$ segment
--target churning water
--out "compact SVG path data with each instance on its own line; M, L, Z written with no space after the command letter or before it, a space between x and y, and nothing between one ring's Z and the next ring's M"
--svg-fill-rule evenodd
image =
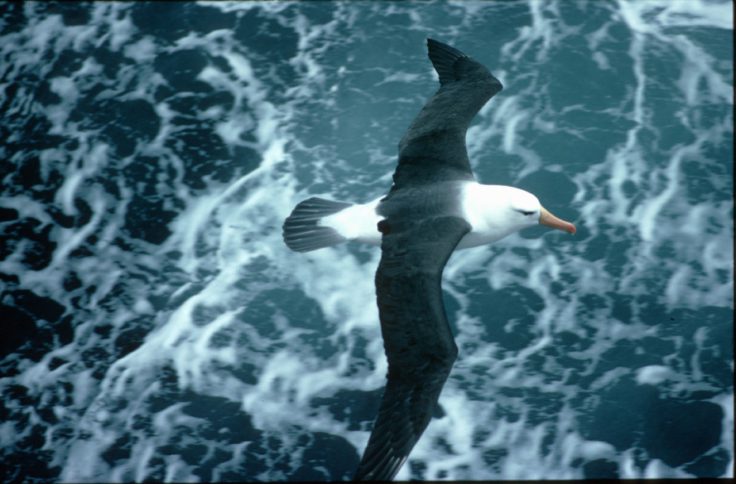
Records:
M479 114L468 133L468 148L479 182L515 185L534 192L552 212L577 224L576 237L535 227L489 246L455 253L444 272L445 300L461 354L440 397L440 408L398 479L498 479L733 476L733 22L731 1L543 1L500 2L26 3L0 5L0 235L1 283L0 439L3 481L120 481L337 480L351 477L377 410L386 371L373 285L378 248L350 245L304 254L291 253L281 241L281 224L297 201L313 196L364 203L389 190L400 136L438 84L426 54L426 36L452 44L486 65L506 86Z

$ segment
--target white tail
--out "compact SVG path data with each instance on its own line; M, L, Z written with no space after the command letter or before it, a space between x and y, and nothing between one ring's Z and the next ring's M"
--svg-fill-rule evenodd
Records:
M338 244L347 240L332 228L319 225L319 221L325 217L341 211L353 205L352 204L313 197L299 203L286 219L283 225L283 239L287 246L292 250L299 252L306 252Z

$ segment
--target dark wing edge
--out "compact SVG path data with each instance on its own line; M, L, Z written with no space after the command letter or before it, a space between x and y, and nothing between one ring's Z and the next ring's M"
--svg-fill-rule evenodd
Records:
M439 77L440 84L443 85L453 81L457 80L454 64L460 59L469 57L460 51L448 45L435 40L431 38L427 38L428 55Z
M466 132L472 120L485 103L504 87L484 66L455 48L432 39L427 39L428 55L440 78L440 88L427 102L415 118L399 143L399 160L393 183L398 187L452 180L475 180L468 158L465 143Z
M427 46L428 56L433 66L439 77L440 85L443 86L458 81L482 82L489 93L488 99L503 89L503 85L481 64L459 50L451 46L431 38L427 38Z
M391 480L397 474L430 421L441 391L457 355L457 348L444 310L441 285L442 270L454 249L462 238L472 227L460 217L444 216L421 222L399 234L383 234L382 255L376 275L376 286L381 326L388 363L388 380L370 438L355 475L354 480Z

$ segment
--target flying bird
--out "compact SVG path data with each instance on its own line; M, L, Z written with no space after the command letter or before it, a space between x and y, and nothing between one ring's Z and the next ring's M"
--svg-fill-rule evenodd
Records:
M484 104L502 89L502 84L482 65L453 47L432 39L427 39L428 55L439 77L440 87L421 110L399 143L399 156L390 191L383 197L364 204L354 204L313 197L298 204L283 224L283 237L287 246L296 252L306 252L353 240L381 246L381 258L375 276L376 295L384 347L388 362L387 382L370 438L355 475L355 480L392 480L398 472L430 421L441 391L458 353L443 305L441 283L443 269L453 250L488 244L526 227L541 224L573 234L577 231L574 225L551 214L532 193L509 186L480 184L476 181L469 162L465 143L466 131L471 121Z

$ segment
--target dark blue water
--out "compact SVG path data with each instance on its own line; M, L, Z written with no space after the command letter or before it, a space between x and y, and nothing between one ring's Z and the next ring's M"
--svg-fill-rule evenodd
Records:
M398 140L438 83L424 50L426 36L450 43L487 65L506 87L479 114L466 137L474 169L480 182L515 185L533 192L554 213L577 224L575 237L534 227L490 246L456 252L445 269L444 298L461 353L440 398L440 408L398 479L539 479L733 476L733 15L730 1L539 1L425 2L57 3L0 4L0 319L3 329L0 366L0 453L2 481L213 481L340 480L352 476L377 410L386 370L372 283L379 250L355 244L304 254L291 253L281 241L281 224L295 204L309 195L363 203L388 191Z

